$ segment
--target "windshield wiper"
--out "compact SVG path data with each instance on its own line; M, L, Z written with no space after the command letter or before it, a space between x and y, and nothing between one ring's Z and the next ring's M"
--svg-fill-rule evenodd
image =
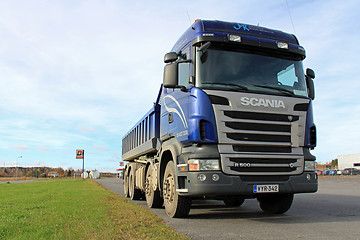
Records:
M214 83L208 82L204 82L201 84L213 84L218 85L233 86L239 88L243 90L249 91L248 90L248 88L244 86L232 83L224 83L220 82Z
M288 94L286 95L294 96L295 94L291 91L290 90L278 87L269 86L263 85L255 85L253 86L264 88L270 89L277 90L281 92Z

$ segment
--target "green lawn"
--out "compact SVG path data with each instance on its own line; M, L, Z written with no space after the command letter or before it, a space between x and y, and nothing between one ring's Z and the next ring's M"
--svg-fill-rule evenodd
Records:
M126 199L111 192L101 187L97 182L79 179L80 180L54 180L14 184L0 184L0 239L186 239L184 237L165 225L161 219L149 211L141 207L130 202Z

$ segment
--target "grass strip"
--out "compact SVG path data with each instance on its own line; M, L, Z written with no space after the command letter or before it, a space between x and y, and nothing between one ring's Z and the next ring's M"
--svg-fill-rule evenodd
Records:
M126 199L99 186L97 182L79 179L75 180L53 180L41 182L34 182L14 184L0 184L0 239L118 239L186 239L185 237L177 233L171 228L165 225L162 219L142 207L132 203Z

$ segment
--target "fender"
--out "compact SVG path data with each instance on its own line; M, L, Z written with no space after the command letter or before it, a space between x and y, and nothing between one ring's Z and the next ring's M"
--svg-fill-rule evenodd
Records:
M129 163L125 165L124 174L124 178L126 175L129 176L129 171L131 167L130 168L130 163Z
M157 176L159 189L163 190L162 189L163 174L164 174L166 166L169 160L169 153L175 165L176 166L178 162L178 157L181 153L182 146L181 145L177 140L177 139L173 137L162 143L161 151L159 155L159 165L158 178ZM177 179L175 179L176 187L178 187ZM176 168L174 172L177 172Z

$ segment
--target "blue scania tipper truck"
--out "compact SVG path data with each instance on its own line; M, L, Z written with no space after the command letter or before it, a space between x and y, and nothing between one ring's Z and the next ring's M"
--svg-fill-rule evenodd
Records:
M196 20L180 38L169 53L165 54L164 76L157 99L150 111L122 138L122 160L127 162L124 172L124 192L126 196L135 199L145 198L148 206L152 208L164 206L168 217L186 217L189 213L193 199L215 199L224 201L225 205L233 207L240 206L245 199L256 198L261 209L267 213L280 214L289 210L295 193L312 193L317 191L318 181L315 171L315 157L310 152L316 145L316 129L313 118L314 83L315 73L310 68L304 71L302 62L306 57L305 51L294 35L263 27L223 21Z

